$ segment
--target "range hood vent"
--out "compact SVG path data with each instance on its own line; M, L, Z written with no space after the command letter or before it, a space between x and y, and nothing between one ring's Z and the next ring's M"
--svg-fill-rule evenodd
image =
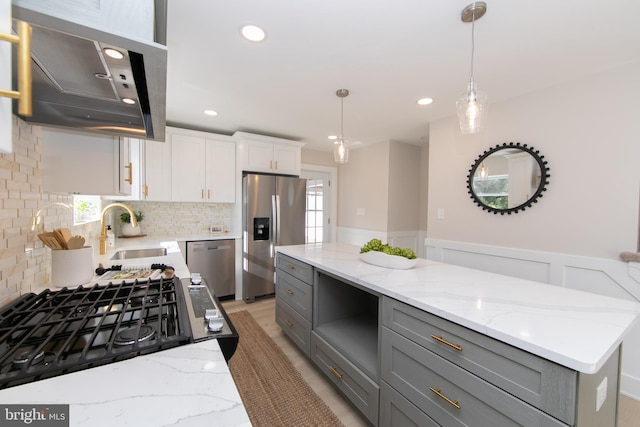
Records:
M148 0L100 2L76 1L71 6L63 1L13 0L13 17L31 24L33 29L32 40L33 111L32 117L21 117L26 121L36 124L164 141L166 118L166 87L167 47L154 40L166 41L166 34L158 34L166 29L166 3ZM114 49L122 54L122 58L115 59L105 54L105 49Z

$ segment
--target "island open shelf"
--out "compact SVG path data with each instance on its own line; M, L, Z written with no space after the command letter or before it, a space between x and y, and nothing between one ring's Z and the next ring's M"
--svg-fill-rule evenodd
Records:
M314 303L313 330L326 340L375 381L379 379L379 321L380 299L378 295L322 271L316 270L314 284Z

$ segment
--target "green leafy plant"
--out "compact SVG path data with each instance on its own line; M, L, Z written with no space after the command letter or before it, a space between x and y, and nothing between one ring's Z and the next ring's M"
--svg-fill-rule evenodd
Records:
M120 215L120 219L122 223L129 223L131 222L131 218L129 212L125 212ZM144 218L144 214L140 211L134 212L137 221L139 222L143 220Z
M90 202L85 200L77 200L75 204L75 207L76 211L82 214L92 214L94 213L96 208L93 203Z
M372 239L361 247L360 253L363 253L371 251L377 251L382 252L389 255L400 256L409 259L416 259L417 257L414 251L409 248L405 248L393 247L388 244L383 244L380 239Z

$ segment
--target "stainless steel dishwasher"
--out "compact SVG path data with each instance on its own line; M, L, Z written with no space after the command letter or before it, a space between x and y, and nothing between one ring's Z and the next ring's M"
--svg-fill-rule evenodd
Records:
M199 273L206 283L218 298L222 298L235 295L235 240L227 239L222 240L186 241L186 248L187 253L186 260L187 265L191 273Z

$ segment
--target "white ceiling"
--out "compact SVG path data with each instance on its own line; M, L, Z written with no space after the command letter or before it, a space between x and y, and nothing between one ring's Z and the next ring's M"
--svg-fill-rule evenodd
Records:
M334 92L344 87L352 93L344 101L344 136L354 144L369 144L392 139L421 145L428 137L428 122L455 115L455 100L466 88L469 79L471 47L471 24L461 22L460 13L471 0L168 0L168 63L167 124L227 134L243 131L303 141L311 149L330 150L332 146L327 137L340 131L340 100ZM480 89L488 94L491 104L631 62L640 60L640 0L487 0L487 14L476 22L474 77ZM240 27L254 23L267 31L267 40L261 43L248 42L240 36ZM431 106L417 106L416 99L429 96L435 100ZM220 115L213 117L202 114L205 109L215 109Z

